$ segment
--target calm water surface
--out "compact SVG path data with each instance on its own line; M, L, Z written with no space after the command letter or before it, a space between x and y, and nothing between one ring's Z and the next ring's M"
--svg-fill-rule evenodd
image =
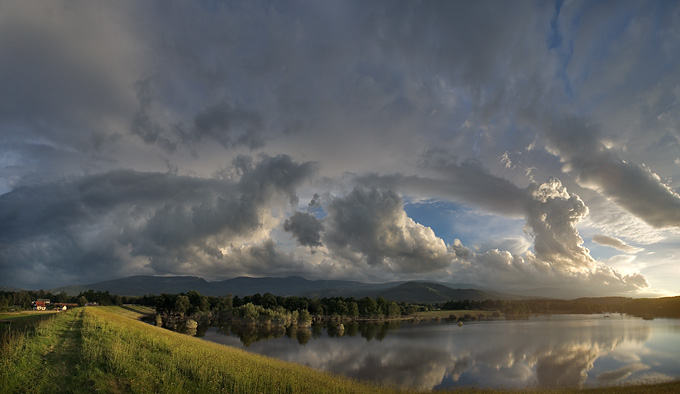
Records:
M403 323L368 327L346 324L343 335L318 328L313 331L290 333L275 339L259 340L246 346L227 328L211 327L204 333L204 339L262 354L363 380L428 390L471 385L484 387L515 388L542 386L595 386L680 379L680 319L658 319L649 321L617 314L607 318L602 315L552 315L532 317L526 320L511 320L470 322L459 328L455 323L436 322Z

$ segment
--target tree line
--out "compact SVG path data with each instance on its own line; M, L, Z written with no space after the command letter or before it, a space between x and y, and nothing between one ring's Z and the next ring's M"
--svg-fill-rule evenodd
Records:
M609 297L591 298L581 298L570 300L548 299L498 300L467 300L430 304L389 301L382 297L366 297L360 298L342 297L313 298L292 296L284 297L267 293L242 297L229 295L225 296L204 296L193 290L186 293L137 296L121 296L99 291L90 290L82 292L75 296L70 296L63 292L53 293L43 290L23 290L19 291L0 291L0 311L31 309L33 300L42 299L50 299L52 303L76 303L81 306L87 303L96 303L103 306L113 305L134 304L154 307L159 314L198 315L202 314L231 313L252 316L255 309L258 315L266 315L274 311L280 314L306 311L312 316L332 316L355 319L360 318L369 319L392 318L434 309L451 310L480 310L499 311L505 315L545 314L554 313L625 313L646 318L662 317L673 318L680 318L680 297L648 298ZM248 303L257 308L246 307Z
M157 313L165 315L171 314L194 315L205 313L218 313L222 314L231 313L246 318L256 315L295 313L313 316L332 316L355 319L360 318L374 319L387 318L393 318L431 308L431 306L389 301L381 297L365 297L358 299L351 297L314 298L291 296L286 297L278 296L268 293L242 297L229 295L224 297L204 296L193 290L187 293L175 294L163 294L156 296L154 304Z
M88 303L95 303L106 306L114 305L133 304L139 303L141 297L113 295L107 291L103 292L90 290L82 292L75 296L69 296L65 292L55 293L43 290L23 290L19 291L0 291L0 311L23 310L32 309L32 303L38 299L48 299L53 303L77 303L80 307Z
M591 298L580 298L571 300L551 299L503 300L492 300L476 301L472 300L452 301L435 305L445 310L497 310L507 316L534 314L561 314L568 313L581 314L604 313L624 313L645 318L663 317L668 318L680 318L680 296L675 297L647 298L607 297Z

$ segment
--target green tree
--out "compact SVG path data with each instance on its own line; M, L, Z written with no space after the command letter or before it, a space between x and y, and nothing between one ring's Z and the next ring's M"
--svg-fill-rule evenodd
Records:
M393 318L398 317L401 315L401 309L397 303L393 301L388 301L387 304L387 315L389 318Z
M274 309L277 305L277 300L275 296L273 294L269 293L265 293L262 297L259 304L260 305L267 309Z
M226 297L218 297L218 299L215 308L219 311L228 311L232 310L233 306L233 299L231 294L230 294Z
M298 325L302 325L303 326L311 324L312 320L311 314L305 309L299 311L298 320Z
M387 301L381 296L380 296L376 298L377 309L376 307L376 315L381 316L381 317L388 314L388 308Z
M82 307L82 306L86 305L88 301L85 297L81 295L81 296L77 298L77 301L78 305Z
M189 297L182 295L176 297L174 308L174 312L184 315L189 309L191 306L190 302Z
M200 312L204 312L209 310L209 300L204 296L200 295L200 293L195 290L192 290L187 293L187 295L190 305L189 312L192 313Z
M365 298L360 299L358 303L359 315L369 317L377 315L377 305L376 301L372 298L368 297L363 297Z
M259 312L257 307L252 303L247 303L239 308L239 312L241 316L242 317L246 320L252 322L256 321L259 316Z
M348 310L347 315L350 317L355 318L359 316L359 308L357 302L350 302L348 305Z

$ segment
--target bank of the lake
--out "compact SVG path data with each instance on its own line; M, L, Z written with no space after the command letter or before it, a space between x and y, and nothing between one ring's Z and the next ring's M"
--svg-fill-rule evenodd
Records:
M136 320L137 312L116 307L78 308L39 322L25 333L13 332L2 337L0 360L0 393L30 393L151 392L178 393L188 392L271 393L372 393L408 392L385 387L376 387L338 376L320 372L303 366L253 354L152 326ZM594 393L604 392L623 393L670 393L680 391L680 383L673 382L655 385L587 390L581 392ZM463 389L455 392L496 392L492 390ZM580 392L577 390L543 390L539 392Z

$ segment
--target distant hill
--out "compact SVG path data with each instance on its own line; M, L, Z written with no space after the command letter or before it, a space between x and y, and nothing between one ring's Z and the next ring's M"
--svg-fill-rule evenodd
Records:
M84 286L76 285L69 285L71 286L66 286L54 288L47 290L53 294L58 294L63 292L69 296L75 296L83 292L88 290L88 288Z
M170 294L185 293L191 290L195 290L204 295L219 296L230 294L242 297L259 293L269 293L280 296L329 297L354 297L359 298L367 296L374 297L381 296L389 300L398 301L431 303L462 300L515 299L520 297L484 290L469 288L452 288L449 284L426 282L396 282L371 284L354 281L332 280L310 280L297 276L281 278L271 277L255 278L241 277L215 282L209 282L199 277L187 276L173 276L169 277L153 276L134 276L101 282L82 286L67 286L50 290L54 293L63 291L70 295L76 295L89 289L97 291L107 291L112 294L135 296L166 293ZM460 287L465 284L455 284Z
M474 289L454 289L442 284L427 282L407 282L380 293L380 295L386 299L394 301L402 301L415 303L419 302L426 303L441 303L449 301L471 300L476 301L480 301L490 299L510 299L515 297L499 293L495 293Z
M133 276L131 277L101 282L88 286L88 289L99 291L108 291L112 294L127 295L139 295L168 293L173 294L195 290L202 294L209 295L218 295L211 292L212 287L212 283L198 277L190 276L172 276L168 277L160 276Z
M8 286L2 286L1 288L0 286L0 291L9 292L19 292L24 290L19 288Z

